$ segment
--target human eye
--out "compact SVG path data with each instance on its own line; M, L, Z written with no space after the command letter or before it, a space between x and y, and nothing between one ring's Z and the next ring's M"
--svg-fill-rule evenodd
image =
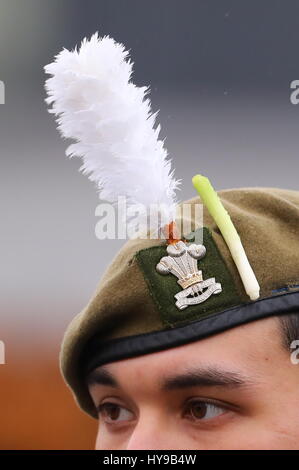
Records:
M120 423L120 422L124 423L128 421L132 421L134 418L134 414L126 408L116 403L110 402L104 402L98 406L99 418L104 420L105 423L109 424Z
M186 403L184 410L184 417L194 422L199 422L212 420L221 416L229 411L227 407L223 404L201 399L193 399Z

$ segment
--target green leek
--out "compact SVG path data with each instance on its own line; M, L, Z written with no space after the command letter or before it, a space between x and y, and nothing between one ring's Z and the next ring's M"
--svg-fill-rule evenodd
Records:
M240 238L234 225L230 217L219 198L216 192L212 186L208 178L201 175L196 175L192 178L192 182L200 197L203 203L207 208L218 227L229 249L240 275L246 292L251 300L258 300L260 293L260 288L255 275L249 262Z

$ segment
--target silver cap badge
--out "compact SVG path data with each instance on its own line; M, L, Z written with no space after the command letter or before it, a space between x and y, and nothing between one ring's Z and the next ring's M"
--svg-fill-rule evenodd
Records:
M215 278L210 278L203 281L202 271L197 269L197 261L205 256L206 250L205 245L192 244L188 246L181 240L176 243L170 244L167 247L168 256L164 256L156 266L156 270L162 275L166 275L170 273L174 275L178 278L177 283L184 289L175 295L177 308L182 310L189 306L201 303L207 300L213 294L218 294L222 292L221 284L215 282Z

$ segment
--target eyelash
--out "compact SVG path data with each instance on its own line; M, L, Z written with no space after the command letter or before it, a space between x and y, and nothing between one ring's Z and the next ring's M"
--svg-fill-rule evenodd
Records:
M184 409L184 417L186 411L191 408L192 405L203 405L208 408L209 407L219 410L223 410L214 417L208 418L202 417L204 418L196 418L192 416L187 419L189 419L196 423L206 421L211 421L218 418L222 415L228 411L228 407L221 403L212 400L204 399L192 399L185 404Z
M111 407L117 408L120 410L124 410L130 412L128 413L132 413L131 411L124 407L116 403L112 402L106 402L101 404L97 407L100 419L102 414L103 415L105 411L109 411L109 407L111 410ZM114 423L112 422L114 421L106 423L111 425L119 424L119 422L115 421ZM124 419L123 422L125 422Z

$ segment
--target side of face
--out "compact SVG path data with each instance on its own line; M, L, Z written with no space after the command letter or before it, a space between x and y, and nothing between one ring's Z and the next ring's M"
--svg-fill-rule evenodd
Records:
M283 348L277 319L273 317L253 322L193 343L155 353L114 362L93 370L88 379L89 391L99 415L99 424L95 449L135 449L185 449L220 449L299 449L299 366L293 365L287 350Z

